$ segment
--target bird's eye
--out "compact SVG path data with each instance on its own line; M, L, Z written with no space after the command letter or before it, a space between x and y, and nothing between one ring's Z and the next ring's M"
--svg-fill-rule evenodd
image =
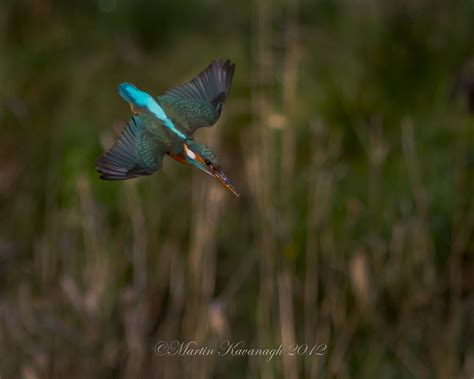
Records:
M205 160L206 165L209 165L207 166L211 165L211 162L209 160Z

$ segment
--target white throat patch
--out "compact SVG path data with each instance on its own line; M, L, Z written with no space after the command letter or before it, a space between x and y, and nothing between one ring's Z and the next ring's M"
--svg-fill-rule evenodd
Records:
M195 153L191 150L188 148L186 144L183 144L185 151L188 157L194 160L196 157Z

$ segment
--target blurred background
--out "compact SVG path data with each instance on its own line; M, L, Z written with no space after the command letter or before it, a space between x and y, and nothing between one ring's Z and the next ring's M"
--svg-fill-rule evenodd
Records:
M99 0L92 1L2 0L0 10L0 378L367 378L471 378L474 374L474 24L474 2L337 0L262 0L231 2L186 0L163 1ZM131 115L128 105L119 98L117 85L126 80L155 95L188 80L219 56L237 63L232 88L222 116L216 127L196 132L196 139L213 147L229 177L243 192L239 200L206 175L165 158L163 170L154 176L125 182L103 182L95 171L95 160L111 145ZM243 341L248 348L328 344L322 356L284 354L269 361L262 357L156 356L155 342L177 340L215 348L223 341Z

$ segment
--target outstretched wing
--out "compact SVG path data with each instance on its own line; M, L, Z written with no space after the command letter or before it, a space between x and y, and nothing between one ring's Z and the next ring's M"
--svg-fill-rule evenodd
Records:
M158 102L165 109L166 113L178 121L180 127L186 134L191 135L197 128L204 127L208 127L214 125L220 116L224 102L229 92L234 72L235 65L228 60L224 61L220 60L214 60L206 69L189 82L180 85L168 91L163 95L158 97Z
M156 122L151 115L144 114L132 117L115 144L99 158L96 166L101 178L105 180L123 180L151 174L160 169L162 165L163 155L169 151L169 146L146 126L152 122Z

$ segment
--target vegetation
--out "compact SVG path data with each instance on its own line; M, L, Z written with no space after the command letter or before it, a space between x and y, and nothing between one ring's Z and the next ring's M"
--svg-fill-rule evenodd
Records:
M243 378L462 378L474 376L474 201L474 119L468 101L474 99L474 3L430 1L256 0L250 2L110 0L72 2L8 0L0 4L0 352L1 378L152 378ZM101 181L95 171L95 161L110 144L130 117L129 107L117 96L117 84L127 80L156 95L192 77L217 56L237 62L233 86L218 126L197 132L197 139L213 147L230 179L240 186L242 196L238 200L208 176L165 158L163 171L151 177L115 183ZM256 356L157 356L155 343L176 340L217 348L224 341L243 341L248 348L327 344L327 350L320 356L282 354L270 360Z

